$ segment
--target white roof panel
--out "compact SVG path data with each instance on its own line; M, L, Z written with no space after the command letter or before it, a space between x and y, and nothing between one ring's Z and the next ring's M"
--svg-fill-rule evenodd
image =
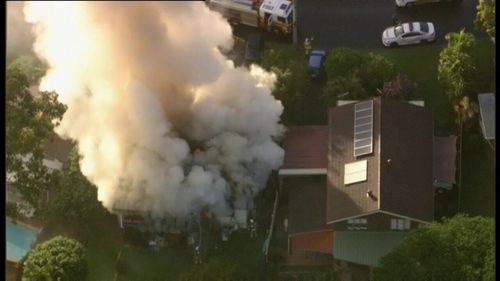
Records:
M367 160L364 160L360 161L354 162L347 164L345 164L344 171L344 185L346 185L363 181L367 181Z

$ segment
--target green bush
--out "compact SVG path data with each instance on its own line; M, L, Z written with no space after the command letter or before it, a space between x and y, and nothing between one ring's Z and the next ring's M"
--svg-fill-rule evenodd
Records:
M335 106L337 100L342 99L351 99L362 100L367 98L371 95L368 95L361 82L361 79L354 73L345 76L341 76L328 80L323 90L323 99L325 103L329 106Z
M345 92L349 92L348 96L342 97L345 99L365 99L378 94L377 90L381 90L385 82L392 80L396 74L394 63L386 57L378 54L371 53L362 53L353 49L343 48L336 48L328 56L325 63L325 67L327 74L327 82L324 91L324 99L331 105L333 105L332 101L340 94Z
M61 236L57 236L33 248L29 253L24 264L22 280L27 281L51 280L68 281L74 281L85 280L87 272L84 247L81 243L73 239Z
M307 62L302 53L298 50L292 47L284 47L280 46L275 48L271 48L265 51L261 60L261 66L267 70L276 74L277 80L273 93L274 97L282 102L284 109L282 120L285 125L295 124L304 118L302 110L304 106L304 94L307 93L310 87L310 81Z
M345 76L353 72L357 71L359 66L363 63L363 55L359 52L353 49L345 48L336 48L329 54L325 62L325 68L327 75L328 79L332 79L339 76Z

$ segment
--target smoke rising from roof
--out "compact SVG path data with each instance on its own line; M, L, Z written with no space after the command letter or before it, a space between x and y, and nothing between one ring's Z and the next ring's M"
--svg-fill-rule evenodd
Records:
M243 196L251 199L263 188L271 170L279 167L283 159L283 150L273 141L282 135L283 129L279 119L283 109L281 103L273 98L270 92L276 76L255 66L250 69L236 68L219 50L229 50L233 45L231 27L218 13L212 12L201 2L55 2L45 3L31 2L25 5L26 20L34 24L37 36L34 48L37 55L47 60L51 67L39 86L43 90L56 90L59 94L59 100L69 106L57 131L61 136L77 139L82 157L81 170L98 188L98 197L109 210L115 208L148 211L157 218L167 215L183 216L206 207L217 216L231 215L231 199Z

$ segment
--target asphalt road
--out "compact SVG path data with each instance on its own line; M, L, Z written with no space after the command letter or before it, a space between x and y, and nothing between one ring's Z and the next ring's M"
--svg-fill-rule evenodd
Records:
M303 42L306 37L314 37L313 47L328 49L339 47L364 48L375 48L382 47L381 40L381 34L385 28L392 25L392 17L394 13L400 21L432 21L436 28L436 41L439 45L445 42L444 37L446 33L460 31L464 26L467 31L479 36L484 36L474 28L473 22L476 12L477 0L464 0L458 5L443 3L435 3L418 6L411 8L397 8L393 0L295 0L298 26L298 42Z

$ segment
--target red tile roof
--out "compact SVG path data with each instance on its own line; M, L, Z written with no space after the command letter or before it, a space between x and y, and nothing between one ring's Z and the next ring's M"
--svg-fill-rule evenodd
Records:
M291 127L287 130L284 141L285 158L284 163L281 169L327 169L328 139L328 135L329 131L328 126L302 126L300 127Z
M290 249L291 253L304 252L318 252L322 253L333 254L333 230L329 230L327 231L317 232L298 234L290 236Z

